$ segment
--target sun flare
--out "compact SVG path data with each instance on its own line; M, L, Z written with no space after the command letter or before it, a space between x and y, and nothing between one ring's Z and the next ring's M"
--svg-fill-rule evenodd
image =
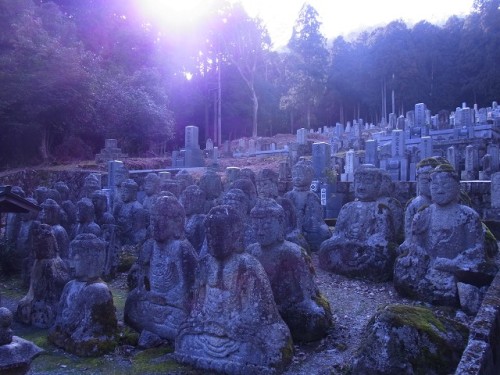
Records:
M173 30L183 30L188 29L197 24L207 11L207 0L142 0L139 2L141 9L145 12L147 16L154 18L161 23L167 28Z

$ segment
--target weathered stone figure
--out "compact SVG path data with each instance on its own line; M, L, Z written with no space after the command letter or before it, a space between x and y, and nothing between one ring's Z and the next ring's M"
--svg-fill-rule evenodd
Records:
M223 191L223 187L221 177L217 174L215 170L211 168L207 168L206 172L202 175L198 184L201 189L205 192L207 200L205 204L205 212L208 212L212 207L216 205L216 201L221 195Z
M160 191L160 177L155 173L150 173L145 177L144 184L144 191L146 195L142 203L144 210L145 208L148 212L151 210L152 202L156 197Z
M468 329L456 321L436 314L430 309L422 307L407 305L387 305L377 311L365 328L361 342L350 362L350 375L369 375L432 374L464 374L455 371L465 348L467 341Z
M314 176L314 170L310 162L304 161L299 161L292 169L293 190L286 193L285 197L291 200L295 208L297 216L297 226L302 232L312 251L317 251L323 241L329 238L331 233L323 218L323 209L319 197L309 189Z
M10 212L6 214L5 233L5 239L11 244L15 244L20 229L21 223L21 213L16 213ZM11 191L12 193L16 194L21 197L25 198L25 192L21 187L17 186L12 186ZM35 203L38 204L38 202Z
M101 184L100 179L98 175L94 173L91 173L85 177L84 182L81 193L81 198L86 197L86 198L90 198L93 192L101 189Z
M117 232L118 232L114 217L108 210L108 197L101 189L92 193L92 200L96 216L96 221L102 232L101 237L106 243L106 258L103 273L103 278L107 280L114 277L115 275L118 264L118 255L120 246L120 242L117 236Z
M355 171L354 180L354 187L356 200L346 204L342 207L337 219L335 230L331 238L323 242L319 254L319 264L321 268L350 277L362 278L374 281L386 281L392 278L394 258L396 253L395 234L392 221L392 215L389 207L377 201L382 181L382 174L381 170L370 165L362 165Z
M181 194L187 187L195 184L195 180L193 176L185 169L184 169L175 174L174 179L178 182L180 190Z
M195 298L193 308L188 318L181 326L175 342L175 355L178 360L208 370L214 370L229 374L267 374L282 370L290 362L293 352L289 329L279 315L267 276L261 264L252 255L241 252L239 237L243 228L241 218L230 206L217 206L210 211L205 222L208 244L209 254L201 259L196 275Z
M243 224L243 233L240 238L242 242L242 249L244 249L251 244L257 242L253 226L251 224L249 218L249 210L248 208L250 204L248 197L241 189L232 188L224 194L222 199L222 203L231 207L234 208L239 215L242 220Z
M98 356L113 350L116 345L117 324L116 311L113 302L112 295L106 283L100 279L103 269L105 258L105 243L94 235L89 233L79 235L71 242L70 255L70 264L76 278L68 282L65 286L60 300L55 323L49 330L48 339L57 346L62 348L66 351L81 356Z
M37 223L38 211L32 211L30 212L20 214L20 219L21 221L16 243L16 255L18 258L21 271L21 275L24 286L28 287L30 278L31 270L33 263L33 259L34 249L33 251L35 228ZM35 199L31 198L25 198L33 204L37 204Z
M241 169L239 178L243 178L250 179L255 186L256 183L256 177L255 172L251 169L247 167Z
M186 237L193 246L197 253L199 253L203 244L205 237L205 229L203 223L206 215L204 212L204 207L206 199L205 192L196 185L190 185L181 193L180 202L183 206L186 214L185 231Z
M477 312L481 298L481 287L489 285L498 268L489 257L484 246L484 234L479 215L471 208L458 203L460 192L459 178L451 165L441 164L431 172L431 189L432 204L414 216L411 236L399 247L401 256L396 259L394 270L394 283L397 291L403 295L437 304L464 308L469 313ZM472 298L476 303L470 304Z
M16 320L26 324L41 328L48 328L54 323L57 311L58 304L65 284L70 280L69 272L66 264L59 256L57 252L57 243L49 225L45 224L40 224L34 231L34 250L35 260L31 272L30 285L27 295L20 300L18 304L15 316Z
M251 179L247 178L239 178L232 183L231 188L232 189L239 189L243 191L246 195L248 198L248 213L249 213L251 209L255 206L257 198L257 192L255 184L253 183Z
M56 238L59 255L62 259L68 259L69 243L69 238L68 234L64 228L60 223L61 221L61 209L59 205L54 200L49 198L45 200L45 202L41 204L42 210L40 213L39 218L42 223L50 225L52 232Z
M57 202L61 202L61 197L59 193L56 189L50 189L45 186L38 186L35 190L34 192L34 196L37 201L40 205L48 199L51 199Z
M240 174L241 170L239 167L227 167L225 171L224 191L226 191L230 189L233 182L240 178Z
M417 164L416 168L417 190L417 196L411 200L410 200L405 209L404 220L404 229L405 239L408 239L411 235L411 225L415 214L420 210L431 204L430 177L430 172L441 163L437 158L430 157L422 160Z
M34 358L43 352L43 350L31 342L19 337L13 335L11 327L13 317L11 311L5 307L0 307L0 373L5 374L24 374L29 372L31 363Z
M310 248L301 231L297 227L297 217L293 203L287 198L279 196L278 187L278 174L274 171L270 169L264 168L257 173L256 180L256 186L259 199L260 198L274 198L278 204L281 205L285 213L286 232L286 240L295 243L306 250L309 254Z
M402 204L393 196L395 187L394 183L391 179L390 174L386 171L382 169L382 181L378 199L376 200L380 203L387 206L390 210L392 217L392 222L394 227L395 235L395 242L399 244L404 241L404 210Z
M61 199L60 204L61 208L64 212L61 219L61 224L66 230L69 234L72 231L73 227L76 223L76 214L77 210L76 206L70 199L70 190L67 184L63 181L59 181L54 184L54 189L58 191L60 195Z
M92 194L91 199L94 206L95 220L97 224L101 227L107 224L115 224L115 217L109 212L111 211L108 204L108 197L105 192L101 190L97 190Z
M304 250L296 244L285 240L285 214L283 208L272 199L264 199L260 198L251 212L252 223L258 242L249 246L246 251L256 257L263 266L269 278L276 303L282 317L289 327L294 340L305 341L313 341L324 337L332 324L332 317L329 303L320 293L314 281L314 269L310 258Z
M164 339L173 340L176 336L180 324L188 315L191 302L191 295L197 259L193 247L184 237L184 229L185 213L182 206L174 196L161 196L153 204L151 215L151 223L153 239L145 242L140 257L139 269L137 273L138 284L129 294L126 301L124 316L125 322L139 332L148 331Z
M101 237L101 229L99 225L94 222L95 215L94 206L92 202L89 198L82 198L77 203L77 223L73 230L72 234L71 239L74 239L78 234L87 233L91 233L97 236L97 237Z
M121 200L117 204L114 209L114 216L120 232L120 238L123 245L135 245L140 243L145 240L146 236L147 221L144 217L143 208L141 204L137 201L138 184L132 179L127 179L122 183L120 193Z

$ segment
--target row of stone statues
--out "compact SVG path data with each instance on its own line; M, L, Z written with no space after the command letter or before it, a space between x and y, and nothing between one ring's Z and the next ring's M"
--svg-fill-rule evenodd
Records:
M460 203L461 194L459 177L449 163L441 158L429 158L421 161L417 167L418 185L418 196L407 204L403 219L379 193L383 182L384 172L370 165L363 165L356 170L354 185L356 200L343 206L339 214L332 237L322 243L318 255L321 268L350 277L364 278L373 281L393 280L396 289L401 295L435 304L462 308L466 312L472 314L477 312L484 293L499 268L495 258L499 250L496 242L473 209ZM395 223L404 223L404 242L400 244Z
M240 240L244 224L240 214L228 204L213 207L204 220L207 248L207 253L200 259L191 244L184 237L184 209L175 196L165 195L157 198L151 208L152 238L144 243L137 272L138 283L127 297L124 316L125 322L144 335L175 341L175 353L179 360L199 367L234 373L269 373L283 368L290 362L293 352L292 340L308 341L317 340L325 335L332 324L330 307L314 283L310 259L301 247L285 240L285 214L281 206L271 199L261 199L251 211L252 224L260 240L245 251ZM47 224L41 224L37 229L36 260L32 269L30 291L19 303L15 318L25 323L49 328L49 340L69 352L84 356L101 354L112 349L116 343L117 322L111 294L107 286L100 278L105 260L105 243L93 233L81 233L70 243L69 262L63 262L56 252L56 239Z
M30 289L17 308L16 318L25 323L49 328L49 339L66 350L81 355L97 355L113 348L117 327L111 293L100 277L108 275L116 262L116 249L123 244L140 244L137 260L129 274L130 291L125 306L124 321L145 336L174 341L176 359L199 367L230 373L262 373L279 371L289 362L293 352L291 341L315 341L326 335L332 324L331 308L316 286L310 255L317 256L321 268L346 276L377 281L393 280L397 291L402 295L441 305L460 307L470 314L477 312L482 296L498 269L493 258L498 249L484 238L487 231L474 210L460 203L460 185L456 173L446 161L439 158L422 160L417 169L419 196L410 202L404 211L400 203L390 195L391 181L387 173L371 165L363 165L356 170L354 186L355 200L342 207L333 231L325 224L320 199L309 189L314 171L309 161L301 161L292 168L293 190L278 197L277 174L269 168L243 177L240 170L231 170L225 187L217 173L209 170L196 185L186 172L166 190L162 190L157 174L149 174L145 180L145 197L141 205L137 200L138 184L128 178L121 182L120 198L114 197L112 215L105 195L96 189L76 203L78 223L72 227L70 236L64 236L64 227L53 218L63 211L54 199L46 198L38 221L32 217L33 250Z

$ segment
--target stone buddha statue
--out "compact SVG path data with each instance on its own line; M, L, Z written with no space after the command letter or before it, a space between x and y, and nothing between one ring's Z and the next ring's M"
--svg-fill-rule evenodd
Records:
M186 320L181 325L175 343L175 357L180 361L203 369L235 374L269 374L281 371L290 361L293 354L290 332L280 316L274 300L269 280L261 264L252 255L242 252L238 246L243 225L241 217L233 208L223 205L212 208L205 221L208 249L208 254L201 259L196 275L193 309Z
M146 330L163 339L173 340L177 334L179 326L188 315L191 302L194 279L194 272L197 262L197 257L193 247L184 235L184 227L185 215L184 208L174 196L160 196L154 201L151 212L152 239L145 242L142 249L136 272L137 285L129 294L126 301L124 315L125 322L139 332Z
M314 170L311 163L307 161L299 161L292 169L293 190L286 193L284 198L288 198L293 204L295 208L297 219L297 226L304 236L310 247L313 252L318 250L322 242L330 237L331 233L323 218L323 209L319 198L310 188L314 175Z
M106 284L101 278L105 261L105 242L94 235L89 233L80 234L71 242L69 262L71 270L75 279L68 282L63 289L54 325L49 329L48 340L68 352L81 356L98 356L113 350L117 342L117 324L116 311L111 292Z
M373 281L386 281L392 279L393 265L396 253L395 232L392 220L392 214L390 208L378 200L383 177L382 171L372 165L361 165L355 172L354 178L355 200L344 205L339 213L334 232L331 238L322 243L319 253L319 264L321 268L350 277L367 279Z
M326 335L327 331L332 325L332 315L328 301L321 295L314 281L314 268L310 259L305 250L296 244L285 240L285 213L282 207L272 199L264 199L260 198L251 212L251 219L258 242L247 247L246 251L256 257L262 264L269 278L277 306L282 317L289 327L294 340L303 341L312 341L320 339Z
M430 188L432 204L415 214L411 228L411 234L399 248L400 255L396 260L394 268L394 284L397 291L402 295L441 305L464 308L466 312L473 313L477 312L485 287L489 285L499 268L488 255L485 245L483 227L478 214L471 208L459 203L460 193L459 177L450 164L440 164L430 172ZM477 300L472 304L470 298Z

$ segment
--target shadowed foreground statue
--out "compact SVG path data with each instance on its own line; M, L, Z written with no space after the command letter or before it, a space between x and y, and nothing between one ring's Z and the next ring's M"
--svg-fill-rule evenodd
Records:
M30 365L33 359L44 351L31 342L19 337L13 335L11 328L13 318L10 310L4 307L0 307L0 374L14 374L18 375L27 373L29 371Z
M151 223L153 239L146 241L141 252L137 273L137 285L128 295L125 306L124 317L125 322L139 332L147 331L156 335L163 339L174 340L181 322L187 317L191 301L191 291L194 280L194 273L197 263L195 252L191 244L184 237L184 225L185 215L183 207L174 196L160 196L153 204L151 212Z
M292 169L293 190L286 193L284 198L288 198L293 204L295 208L297 217L297 226L304 236L310 247L311 251L318 251L322 242L326 240L331 236L331 232L323 219L323 209L319 198L310 188L314 175L314 170L310 162L303 161L299 161Z
M485 248L483 228L478 214L469 207L458 203L460 192L459 178L451 165L441 164L431 172L431 189L432 204L419 212L413 217L411 234L400 247L401 256L396 259L394 270L394 282L396 290L403 295L437 304L464 308L466 312L475 313L479 307L484 287L490 284L498 268L489 257Z
M343 206L338 217L334 233L331 238L322 243L319 254L319 264L321 268L350 277L362 278L374 281L386 281L392 278L396 244L391 212L389 206L377 201L383 176L381 170L370 165L362 165L355 171L354 182L356 200Z
M277 306L282 317L291 331L294 340L305 341L312 341L321 339L332 325L332 318L329 303L320 293L314 281L314 270L310 258L302 248L296 244L285 240L285 213L282 207L272 199L259 199L256 206L251 210L251 216L258 242L249 246L246 251L256 257L263 266L269 278Z
M195 297L193 308L188 318L181 326L175 342L175 355L178 360L208 370L214 370L228 374L269 374L281 371L291 360L293 353L290 331L279 315L266 273L259 261L249 254L241 252L237 246L243 225L240 217L230 206L216 206L208 214L205 222L208 245L208 254L201 260L196 274Z
M55 324L50 328L48 337L51 342L69 352L81 356L98 356L113 350L116 344L117 323L116 312L113 302L112 295L106 283L99 279L103 271L105 259L105 243L93 234L80 234L70 244L70 264L76 279L68 282L64 288L59 305Z
M35 260L32 267L29 290L26 296L21 299L18 304L15 316L16 320L25 324L41 328L48 328L54 323L60 298L64 287L70 279L68 269L65 262L59 256L57 250L57 243L49 225L45 224L40 224L34 231L34 237L33 244Z

